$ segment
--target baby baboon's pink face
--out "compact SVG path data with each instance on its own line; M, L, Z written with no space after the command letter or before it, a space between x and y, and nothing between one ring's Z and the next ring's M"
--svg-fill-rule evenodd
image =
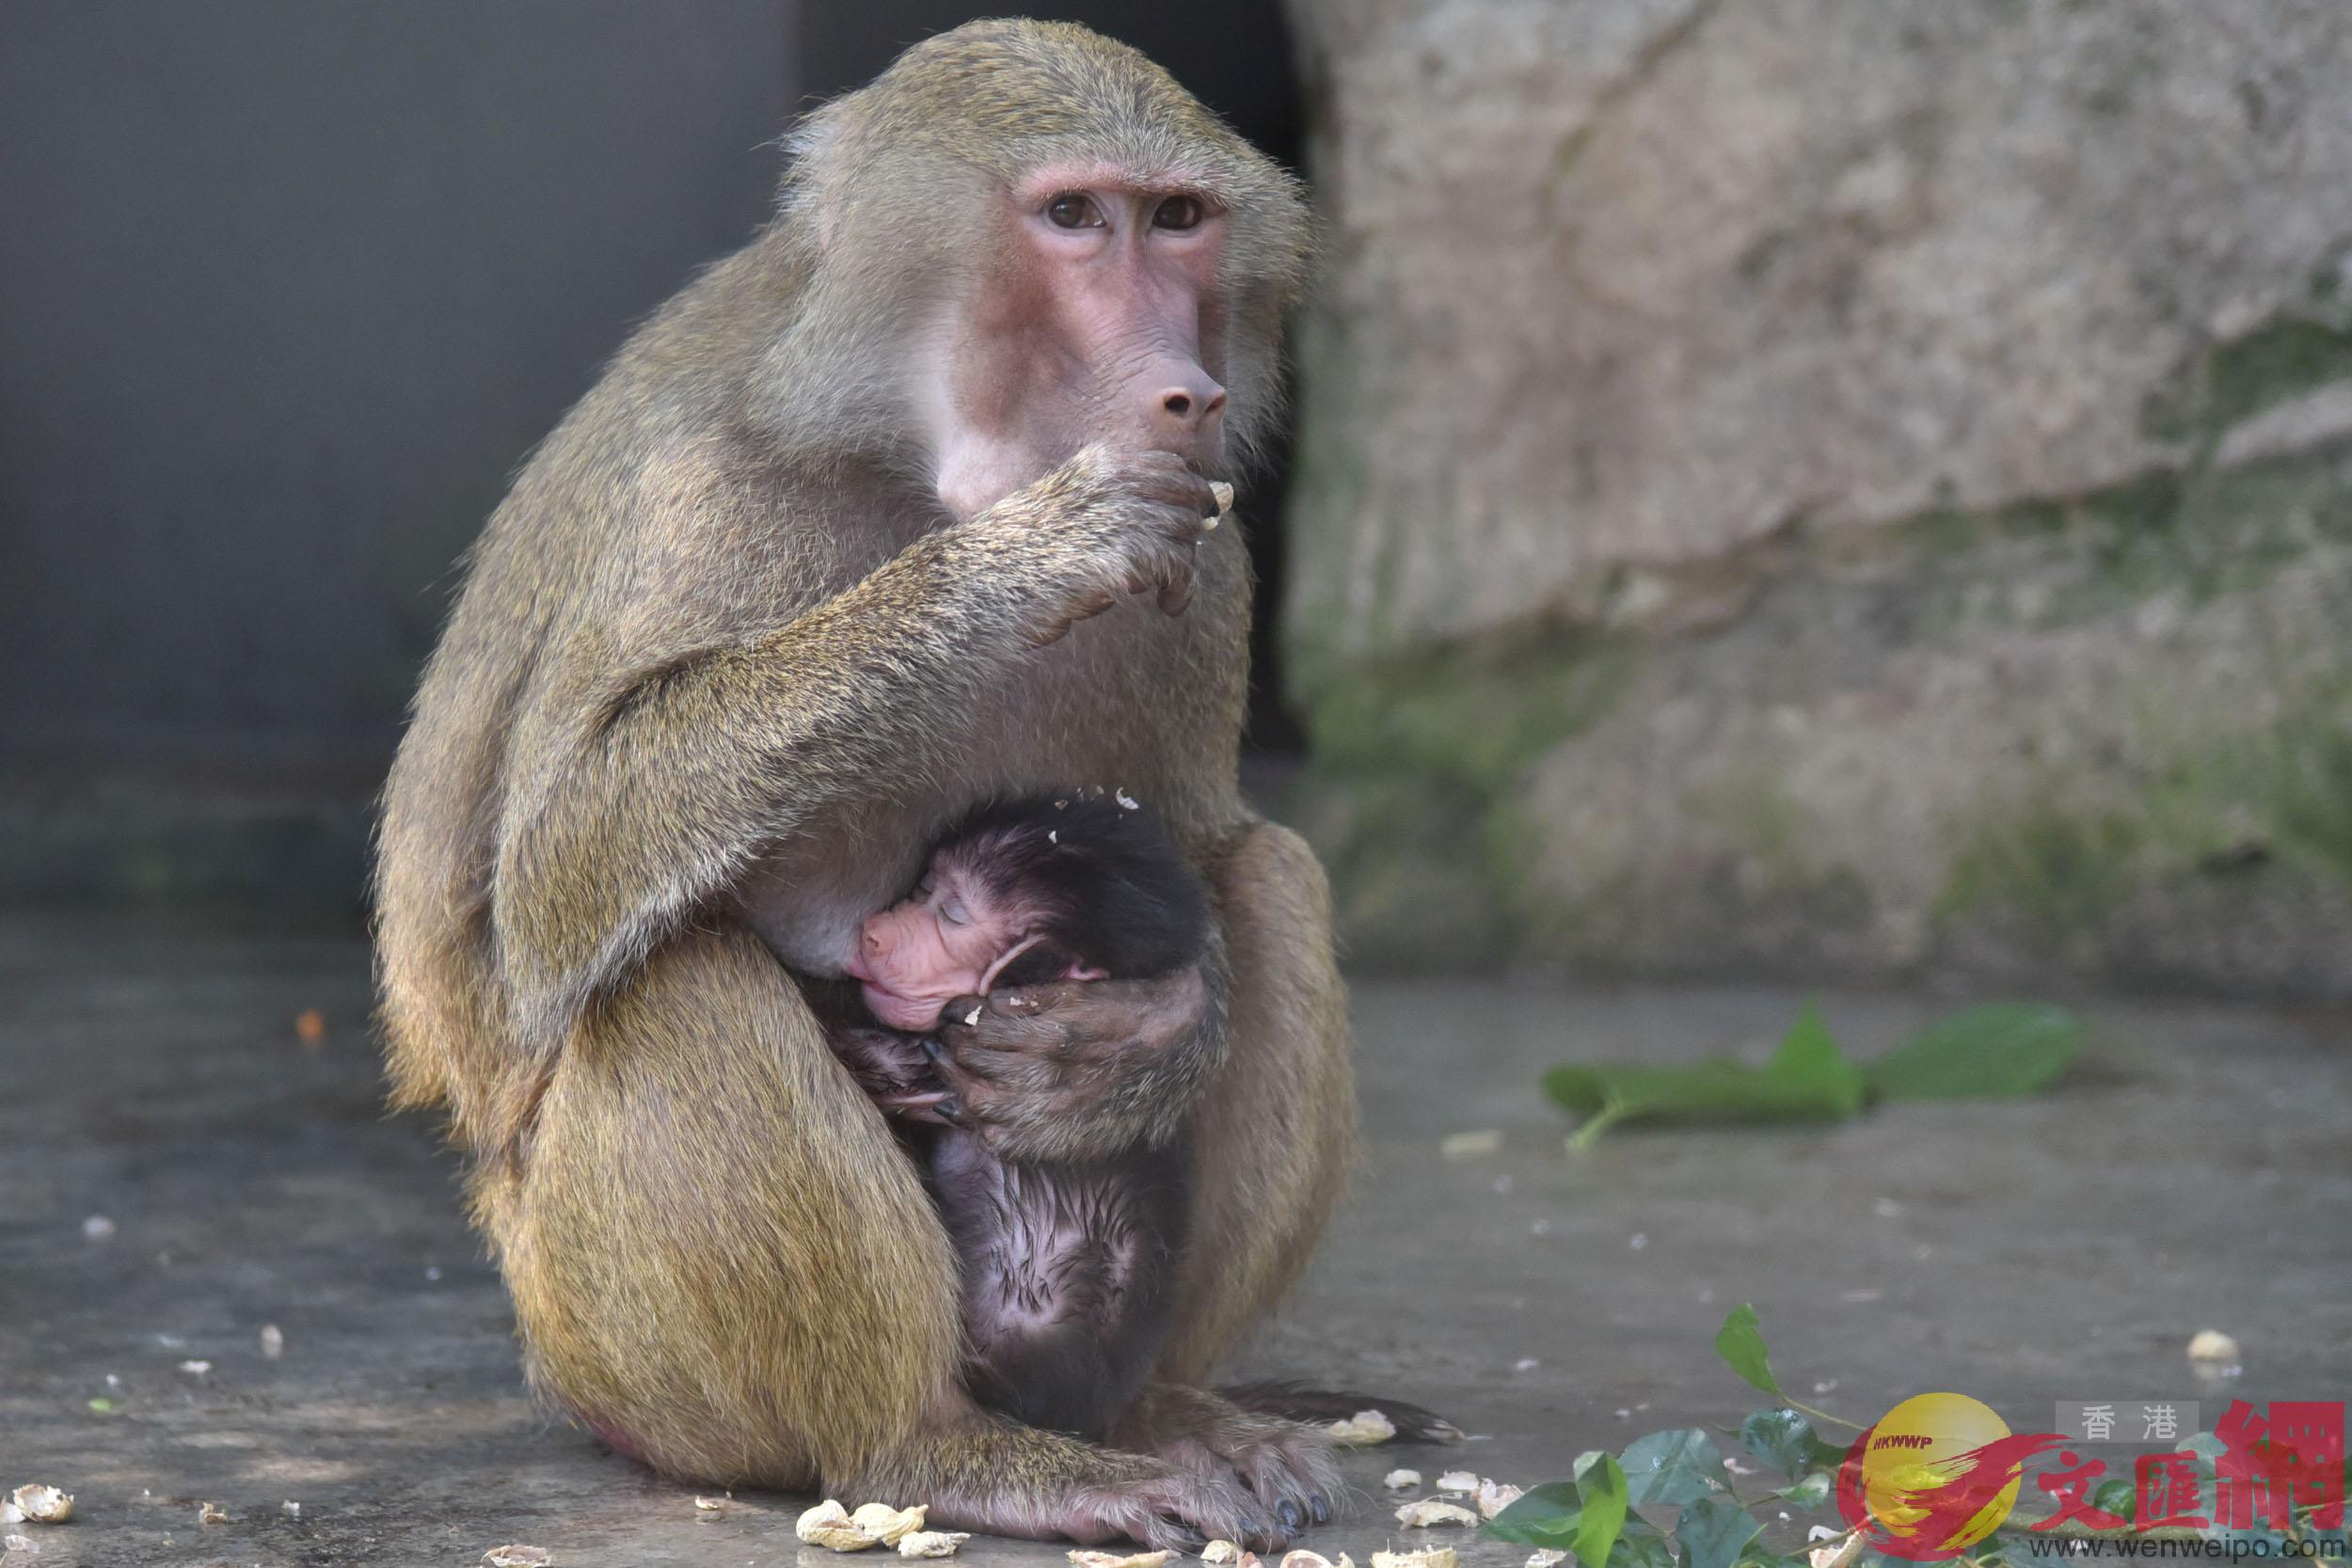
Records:
M982 995L1004 964L1033 942L1031 911L1005 907L952 857L937 855L912 897L867 917L862 926L857 952L846 972L863 983L865 1000L877 1020L888 1028L922 1034L935 1028L945 1004L960 996Z

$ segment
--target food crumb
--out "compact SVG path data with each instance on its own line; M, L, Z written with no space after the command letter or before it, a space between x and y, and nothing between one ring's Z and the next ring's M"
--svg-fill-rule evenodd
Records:
M206 1526L232 1522L230 1514L216 1502L204 1501L199 1504L199 1524Z
M692 1498L693 1506L698 1513L714 1515L723 1513L731 1500L731 1496L714 1497L698 1495Z
M94 1243L103 1243L112 1240L117 1233L117 1225L110 1217L103 1214L91 1214L82 1222L82 1232L86 1240Z
M1483 1478L1476 1494L1477 1508L1482 1517L1491 1520L1523 1495L1523 1488Z
M282 1356L284 1346L284 1336L277 1324L271 1323L262 1326L259 1336L261 1351L264 1358L274 1360Z
M1390 1472L1383 1478L1383 1486L1390 1490L1402 1491L1416 1489L1422 1484L1422 1474L1417 1469L1400 1467Z
M1375 1551L1372 1557L1373 1568L1457 1568L1457 1553L1452 1547L1430 1547L1401 1552L1387 1550Z
M1088 1549L1073 1549L1067 1554L1068 1560L1076 1568L1163 1568L1173 1554L1165 1550L1128 1555Z
M482 1561L485 1568L550 1568L555 1560L551 1552L542 1547L517 1544L491 1547L483 1557Z
M18 1487L8 1495L8 1524L24 1520L40 1524L64 1524L73 1516L74 1496L54 1486L39 1483L29 1483Z
M1847 1568L1860 1556L1865 1544L1865 1533L1858 1528L1848 1532L1844 1540L1815 1547L1806 1553L1809 1568Z
M1328 1424L1327 1431L1335 1441L1345 1446L1371 1446L1390 1441L1397 1435L1394 1424L1382 1411L1369 1409Z
M1241 1554L1237 1543L1219 1538L1209 1542L1200 1554L1200 1560L1204 1562L1214 1564L1237 1564Z
M881 1544L895 1546L907 1535L921 1529L927 1519L928 1506L919 1504L903 1510L882 1503L869 1503L859 1506L850 1515L850 1523Z
M1500 1151L1502 1145L1502 1132L1498 1129L1480 1129L1454 1132L1443 1137L1440 1142L1440 1153L1448 1160L1463 1160L1491 1155Z
M1399 1524L1409 1528L1422 1528L1441 1526L1476 1528L1480 1523L1478 1515L1457 1504L1433 1499L1423 1499L1404 1504L1395 1512Z
M955 1556L961 1545L971 1537L969 1532L915 1530L903 1535L897 1544L902 1559L932 1559Z
M858 1527L840 1502L830 1498L802 1513L796 1521L795 1533L803 1542L843 1552L864 1550L878 1544L878 1538Z
M1437 1490L1441 1493L1460 1495L1474 1495L1480 1487L1480 1479L1474 1473L1465 1470L1457 1470L1441 1474L1436 1483Z
M295 1033L301 1044L308 1048L316 1048L324 1041L326 1031L326 1023L324 1013L314 1007L298 1013L294 1021Z

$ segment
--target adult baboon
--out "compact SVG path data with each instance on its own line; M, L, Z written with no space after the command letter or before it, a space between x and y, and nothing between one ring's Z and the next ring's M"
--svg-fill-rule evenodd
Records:
M532 459L482 537L387 790L379 874L380 965L397 1100L443 1106L475 1160L470 1206L499 1252L537 1384L623 1449L678 1475L930 1503L934 1520L1007 1533L1274 1543L1337 1494L1315 1435L1200 1389L1196 1380L1300 1271L1349 1164L1354 1118L1349 1050L1321 871L1296 836L1252 816L1235 789L1250 594L1246 554L1209 489L1247 454L1276 397L1279 326L1300 291L1310 241L1295 185L1140 55L1073 25L988 21L917 44L874 83L815 112L797 137L776 219L657 313ZM1079 779L1146 793L1210 888L1217 922L1203 960L1165 977L1057 982L999 993L941 1041L965 1076L964 1122L999 1153L1058 1159L1186 1137L1197 1176L1168 1353L1104 1449L982 1411L960 1384L955 1259L921 1181L803 1000L804 977L840 974L862 919L907 887L936 832L982 800L1031 794Z

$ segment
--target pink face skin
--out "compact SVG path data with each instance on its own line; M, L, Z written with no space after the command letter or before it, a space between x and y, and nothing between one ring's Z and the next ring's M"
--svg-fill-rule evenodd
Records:
M1037 169L1008 191L986 283L944 324L950 372L929 409L941 499L958 517L968 518L1063 462L1088 442L1175 452L1214 478L1223 469L1225 390L1213 372L1223 364L1226 311L1218 283L1228 220L1211 199L1177 180L1107 165L1075 164Z
M862 982L864 998L875 1018L887 1028L925 1034L936 1027L945 1005L959 997L986 995L1005 965L1038 942L1037 912L993 898L954 856L937 856L912 897L868 917L861 927L858 953L844 972ZM1100 971L1073 966L1063 978L1092 979L1104 977Z

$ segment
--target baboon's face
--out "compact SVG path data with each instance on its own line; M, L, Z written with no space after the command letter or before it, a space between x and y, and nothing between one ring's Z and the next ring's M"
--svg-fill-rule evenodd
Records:
M861 983L865 1001L878 1022L890 1028L921 1034L935 1028L945 1005L957 998L987 995L1013 961L1040 948L1037 958L1049 958L1056 979L1103 979L1104 973L1047 945L1056 921L1043 901L1024 885L1021 868L1002 843L951 845L935 853L910 896L867 917L860 928L856 953L844 972Z
M940 322L921 391L933 437L939 496L955 515L967 518L1056 467L1089 443L1171 451L1212 477L1224 477L1226 391L1220 384L1227 320L1219 284L1228 217L1205 195L1110 165L1040 168L1001 193L988 253L976 268L974 288Z

